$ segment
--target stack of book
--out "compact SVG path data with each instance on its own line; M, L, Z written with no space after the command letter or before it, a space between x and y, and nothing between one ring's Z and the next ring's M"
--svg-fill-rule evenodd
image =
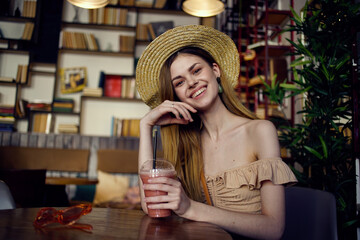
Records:
M42 100L35 100L31 102L30 101L27 105L27 109L28 107L30 111L51 111L52 107L50 106L53 104L46 102L45 102Z
M100 97L103 95L103 89L101 88L95 88L85 87L83 90L83 94L81 95L85 96L89 96Z
M138 23L136 29L136 40L147 41L151 40L152 38L149 31L149 24Z
M61 133L78 133L78 125L74 124L59 124L58 127L58 132Z
M135 41L135 37L134 36L130 36L120 35L120 52L133 52L134 50Z
M97 51L99 50L99 46L93 33L87 33L73 32L63 31L61 34L61 39L60 41L62 45L61 47L63 48L74 49L86 50Z
M133 77L124 77L122 80L122 87L121 94L121 98L133 99L137 97L136 91L135 78Z
M56 98L53 100L52 111L57 112L73 112L74 106L74 99L64 98Z
M111 135L117 137L121 137L125 136L130 137L139 137L140 135L140 129L139 125L140 123L140 119L124 119L113 116L111 122Z
M3 132L8 131L6 132L11 132L15 131L14 124L15 124L14 111L14 106L12 105L0 105L0 131Z
M19 83L26 83L27 79L28 69L28 65L18 65L17 71L16 82Z
M49 133L53 132L54 120L51 113L35 113L33 117L32 130L33 132L44 133Z
M128 13L128 9L122 8L99 8L97 9L89 9L89 23L92 24L105 24L110 25L125 26L127 25Z
M104 86L104 96L111 97L115 97L129 99L133 99L138 97L136 90L135 82L135 78L133 77L127 77L119 75L105 75Z
M24 0L23 2L22 17L34 18L36 15L36 7L37 1L35 0Z
M27 116L28 115L28 111L29 109L27 107L28 101L19 98L19 99L16 100L15 111L16 109L16 114L17 118L23 118Z

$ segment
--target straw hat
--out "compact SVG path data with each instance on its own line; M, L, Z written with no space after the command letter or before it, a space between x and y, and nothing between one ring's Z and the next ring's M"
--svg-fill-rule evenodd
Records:
M237 85L240 65L238 51L232 39L227 35L213 28L200 25L188 25L186 26L180 26L169 30L159 36L148 45L141 56L137 64L136 73L136 87L143 101L152 108L158 106L161 102L159 94L159 77L161 68L165 62L173 53L186 46L191 46L200 48L208 52L220 66L221 72L221 77L222 81L229 81L234 88Z

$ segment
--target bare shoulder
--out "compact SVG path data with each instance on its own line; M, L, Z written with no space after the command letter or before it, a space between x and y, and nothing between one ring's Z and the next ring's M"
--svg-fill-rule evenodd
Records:
M258 158L275 157L280 157L280 150L277 132L277 130L273 123L267 120L252 120L248 125L248 132L251 137L251 143L254 147L256 154Z
M277 134L277 131L273 123L267 120L251 120L248 124L248 130L251 131L252 134L258 135L262 135Z

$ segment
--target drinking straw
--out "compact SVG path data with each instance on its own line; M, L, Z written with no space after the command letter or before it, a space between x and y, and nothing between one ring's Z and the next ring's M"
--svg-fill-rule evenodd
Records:
M153 130L153 169L157 168L156 167L156 159L157 143L157 128L156 126Z

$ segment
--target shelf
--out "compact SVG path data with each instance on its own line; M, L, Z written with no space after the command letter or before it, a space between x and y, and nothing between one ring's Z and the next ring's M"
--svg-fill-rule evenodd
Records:
M82 28L91 29L111 30L122 31L135 31L136 29L136 27L126 26L113 25L105 24L95 24L81 23L63 22L62 25L63 28L66 27Z
M20 17L6 16L0 16L0 21L15 22L21 22L19 23L24 22L22 23L30 22L34 22L35 20L35 18Z
M39 71L35 70L29 70L29 74L33 74L45 76L56 76L56 72Z
M46 113L58 115L71 115L78 116L81 114L78 112L67 112L53 111L49 111L43 110L45 111L37 110L30 110L30 114L37 114Z
M0 49L0 53L7 53L16 54L25 55L29 54L29 51L22 50L10 49Z
M16 85L16 83L14 79L12 82L6 81L0 81L0 85Z
M141 99L133 98L124 98L112 97L100 96L102 97L90 96L81 96L81 100L86 100L90 99L91 100L101 100L122 101L140 102L142 102L142 100Z
M21 39L7 38L0 38L0 41L18 41L18 42L22 41L27 42L31 42L31 38L30 40L25 39Z
M59 53L68 53L79 54L94 55L111 56L128 57L133 57L134 55L134 53L132 52L128 53L122 52L115 52L97 51L84 50L68 49L61 49L60 48Z

